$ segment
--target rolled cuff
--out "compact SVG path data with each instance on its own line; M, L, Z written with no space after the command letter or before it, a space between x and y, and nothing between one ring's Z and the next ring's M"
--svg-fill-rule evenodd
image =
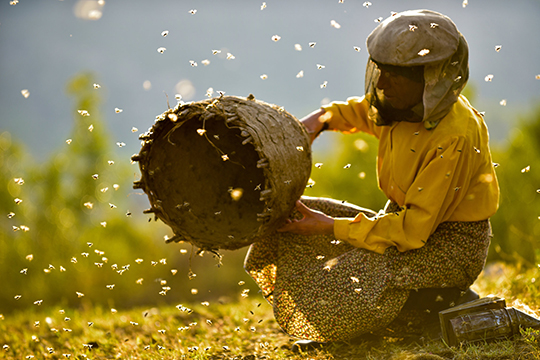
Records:
M362 248L381 254L383 254L388 245L376 242L372 244L367 244L365 240L372 226L368 226L362 231L358 231L359 223L363 221L363 217L359 216L356 218L338 218L334 219L334 236L339 240L345 241L355 247ZM355 227L354 235L351 237L351 227Z
M334 221L334 236L339 240L348 241L349 237L349 224L355 219L353 218L335 218Z

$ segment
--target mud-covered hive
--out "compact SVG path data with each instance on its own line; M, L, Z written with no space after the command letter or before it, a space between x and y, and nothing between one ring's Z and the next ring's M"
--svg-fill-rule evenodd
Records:
M281 226L292 210L295 202L302 194L309 178L311 167L311 155L309 137L304 127L297 119L280 107L256 100L251 95L247 98L227 96L179 105L157 117L156 122L149 131L141 136L142 148L132 159L139 162L142 178L134 183L134 188L141 188L148 196L151 206L147 213L153 213L173 230L175 237L170 241L188 241L202 249L212 250L225 249L237 249L255 242Z

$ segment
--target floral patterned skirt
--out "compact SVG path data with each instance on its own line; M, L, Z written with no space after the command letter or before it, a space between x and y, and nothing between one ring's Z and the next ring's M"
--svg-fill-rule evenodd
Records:
M386 328L398 317L411 291L416 289L454 287L465 290L473 283L484 267L491 236L489 220L475 222L447 222L440 224L422 248L399 253L395 247L389 248L382 254L351 246L328 235L307 236L277 232L251 245L245 260L245 268L261 289L263 295L272 306L276 320L285 332L294 337L322 342L331 341L344 341ZM360 210L369 215L376 215L372 211L329 199L303 197L302 202L309 207L334 217L354 217ZM389 204L385 212L396 211L397 204Z

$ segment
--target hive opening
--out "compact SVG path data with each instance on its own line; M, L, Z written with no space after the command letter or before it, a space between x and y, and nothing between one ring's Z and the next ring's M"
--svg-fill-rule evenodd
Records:
M244 138L241 129L227 126L225 117L215 114L202 120L196 115L183 123L172 127L161 141L165 151L153 152L149 154L148 172L155 191L155 196L160 202L161 211L169 214L167 221L173 222L172 226L188 230L191 237L213 243L228 243L236 237L242 238L252 236L261 225L256 215L263 212L265 204L260 199L260 193L265 187L265 179L263 169L256 167L260 157L251 142L243 144ZM166 193L160 194L160 190L166 189ZM161 170L172 167L176 169Z

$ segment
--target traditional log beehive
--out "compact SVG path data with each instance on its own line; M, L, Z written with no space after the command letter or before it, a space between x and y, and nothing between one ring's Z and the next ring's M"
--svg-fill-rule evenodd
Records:
M250 244L267 235L281 225L293 209L295 201L301 196L309 178L311 167L311 155L309 137L304 127L297 119L280 107L257 100L251 95L247 98L227 96L196 102L178 105L159 116L150 130L139 137L143 143L139 154L133 156L132 160L139 161L142 178L134 183L134 188L141 188L148 196L151 206L147 213L152 213L173 229L175 236L169 241L188 241L202 249L212 250L223 249L236 249Z

